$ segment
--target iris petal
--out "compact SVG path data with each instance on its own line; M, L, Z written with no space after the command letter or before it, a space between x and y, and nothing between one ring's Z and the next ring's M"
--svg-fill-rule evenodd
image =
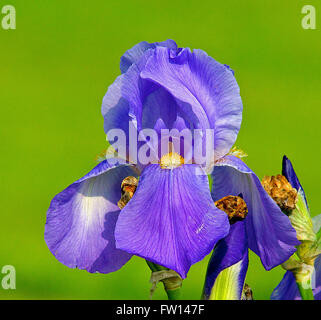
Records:
M115 248L114 229L120 211L117 206L117 202L121 196L121 182L126 176L135 175L130 166L123 166L115 167L105 160L98 165L86 175L71 185L54 197L48 210L45 231L45 239L48 246L53 255L62 263L71 268L85 269L90 272L108 273L117 270L131 258L131 254Z
M178 127L180 131L184 129L203 129L202 146L204 151L206 146L205 129L214 129L214 156L216 160L226 154L234 143L239 130L242 118L242 103L238 86L233 74L226 66L219 63L200 50L194 50L193 53L188 49L177 50L176 44L171 41L161 43L148 44L143 42L128 51L124 56L122 70L126 72L116 79L115 83L109 87L103 101L102 112L104 119L104 126L106 134L110 129L117 128L123 129L128 140L129 134L127 126L130 121L138 131L146 128L159 130L160 124L164 124L168 130Z
M274 290L271 296L271 300L297 300L301 299L299 291L293 274L291 271L287 271L279 284Z
M313 281L313 292L315 300L321 300L321 257L320 255L316 258L314 266L314 276L312 277Z
M147 62L146 66L142 69L141 74L142 78L151 80L169 91L177 100L181 101L181 109L189 105L199 121L201 129L214 129L215 158L217 159L226 154L235 142L240 126L242 118L242 103L238 85L231 71L210 57L203 50L193 50L193 53L187 48L181 50L178 54L173 56L172 52L166 48L161 47L157 47Z
M101 111L104 118L104 130L107 135L109 130L117 128L118 129L122 129L125 133L128 137L129 126L129 122L133 120L129 113L129 105L127 101L122 96L121 90L124 79L123 75L120 75L115 81L112 85L110 85L106 94L103 99Z
M125 54L121 57L120 66L121 73L125 73L131 65L137 63L146 51L150 49L154 49L158 46L167 47L173 50L176 50L177 48L176 42L170 39L162 42L149 43L145 41L143 41L137 44L133 47L125 52Z
M240 300L241 298L243 288L248 265L248 249L246 232L245 227L245 220L234 223L231 227L229 234L227 237L219 241L214 250L208 266L204 288L204 298L206 299L213 298L214 295L219 299ZM220 286L219 291L215 286L218 276L225 270L232 266L228 283L222 287Z
M183 102L176 98L165 88L148 79L141 78L141 73L144 69L148 60L152 56L153 52L149 49L141 58L139 62L131 67L124 75L121 91L121 95L124 100L128 102L129 109L128 110L129 117L135 122L137 130L148 129L155 129L158 134L158 152L161 157L160 129L177 129L180 131L184 129L193 129L199 127L199 120L188 103ZM138 143L138 150L141 144ZM150 145L153 143L146 143ZM109 93L107 92L106 98Z
M303 189L295 172L292 165L291 161L285 156L283 157L282 166L282 175L284 175L291 185L294 188L302 194L304 198L306 204L308 208L308 206L305 194Z
M290 221L286 215L282 213L278 206L266 192L263 188L258 178L251 169L246 166L239 158L232 156L226 156L217 162L212 174L213 180L212 196L215 201L227 195L237 195L242 194L249 211L246 221L246 227L250 249L260 256L263 266L268 270L284 262L296 251L295 246L300 244L296 237L295 229L291 225Z
M121 212L116 225L115 235L117 248L119 248L176 271L184 278L192 264L200 260L211 251L218 240L226 236L229 230L228 216L222 211L216 208L210 194L207 175L198 175L198 165L184 165L171 170L161 168L157 164L147 166L142 173L137 189L132 199Z
M178 108L177 104L175 100L164 88L159 88L149 95L144 104L142 123L143 128L154 128L157 121L160 119L164 122L165 128L169 129L173 128L174 123L177 118Z
M125 132L128 138L128 123L131 121L135 122L141 130L142 111L141 108L143 101L155 88L151 83L143 83L140 78L140 73L147 61L153 50L146 52L149 49L154 49L158 46L165 46L173 50L176 50L177 46L173 40L169 40L162 42L151 43L143 42L139 43L125 53L122 57L120 66L123 74L116 78L115 82L109 86L106 94L103 99L101 112L104 118L104 127L105 133L114 128L121 129ZM128 68L133 65L133 66L129 72L127 72Z

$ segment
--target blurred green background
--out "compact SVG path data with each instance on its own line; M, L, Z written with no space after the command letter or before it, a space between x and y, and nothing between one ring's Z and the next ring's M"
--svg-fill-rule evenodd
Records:
M108 1L0 0L0 7L9 4L16 6L17 30L0 30L1 174L1 198L0 267L9 264L15 266L17 274L17 290L5 290L0 287L0 299L148 299L150 272L142 258L134 258L120 270L108 275L90 274L85 271L69 269L57 261L48 250L43 237L46 211L53 196L87 172L96 164L95 158L106 146L102 117L100 113L101 101L108 87L119 73L119 59L124 52L138 42L144 40L151 42L172 38L181 46L202 49L220 62L228 64L235 70L244 104L243 121L237 144L250 155L245 161L260 176L280 173L283 153L290 158L305 189L313 216L321 212L318 206L321 167L320 163L321 39L320 35L321 3L315 0L304 1L282 0L259 1L255 0L193 1ZM253 289L255 299L267 299L284 274L280 266L268 272L264 270L256 256L251 254L251 263L246 281ZM199 300L208 258L193 266L183 286L182 298ZM304 30L301 26L301 9L307 3L316 7L317 30ZM166 298L161 284L153 297L159 299Z

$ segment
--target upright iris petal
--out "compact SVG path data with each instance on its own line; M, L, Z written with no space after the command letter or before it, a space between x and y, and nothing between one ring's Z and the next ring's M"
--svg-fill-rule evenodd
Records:
M205 129L209 128L214 129L214 142L215 158L225 155L235 142L240 126L242 118L242 103L237 82L230 70L207 55L204 51L195 49L192 53L187 47L174 54L164 47L158 47L148 61L144 69L140 74L143 79L152 81L156 84L169 92L176 100L180 111L188 116L188 120L197 119L193 125L198 128Z
M159 46L162 47L167 47L171 49L176 50L177 48L175 41L171 40L167 40L162 42L149 43L145 41L140 42L130 49L126 51L126 53L121 57L120 66L121 73L126 73L130 66L134 64L139 62L139 61L143 55L147 50L154 49Z
M235 142L242 118L242 103L238 85L232 72L224 65L216 61L201 50L192 51L187 48L176 50L170 41L167 45L139 44L133 48L139 58L131 59L131 64L126 73L122 74L108 90L103 100L102 113L105 120L104 125L106 133L112 128L123 128L128 121L140 131L147 128L157 130L178 128L180 131L184 129L201 129L205 133L206 129L214 129L214 157L217 159L227 153ZM129 131L124 128L129 141Z
M248 237L249 248L260 256L263 266L268 270L286 261L295 251L295 247L299 242L296 237L296 233L289 220L263 188L258 178L251 169L246 166L239 158L232 156L226 156L217 162L212 175L213 181L212 196L215 201L227 195L237 195L241 193L248 207L249 212L246 221L246 229Z

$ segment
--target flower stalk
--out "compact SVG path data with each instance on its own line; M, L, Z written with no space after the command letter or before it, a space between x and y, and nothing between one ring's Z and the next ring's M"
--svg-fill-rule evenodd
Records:
M152 272L150 282L152 283L152 287L150 293L151 298L156 288L158 282L163 282L164 288L168 297L168 300L179 300L182 283L182 278L174 271L157 264L151 262L146 260L147 264Z
M305 284L304 284L301 282L297 282L297 285L299 289L300 294L302 298L302 300L314 300L314 297L311 285L311 283L309 288L306 288Z

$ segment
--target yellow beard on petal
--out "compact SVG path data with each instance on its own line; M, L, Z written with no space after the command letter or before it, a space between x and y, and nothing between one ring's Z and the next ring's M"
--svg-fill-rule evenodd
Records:
M178 167L184 164L184 158L177 153L175 152L170 152L161 157L159 164L162 169L173 169Z

